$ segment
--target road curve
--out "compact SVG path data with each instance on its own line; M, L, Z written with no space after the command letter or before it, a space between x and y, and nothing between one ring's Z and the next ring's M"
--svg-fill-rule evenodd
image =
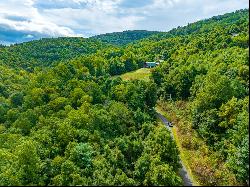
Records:
M179 171L179 175L182 177L184 186L193 186L192 181L182 161L180 159L180 164L181 162L182 167ZM160 119L169 130L173 139L174 139L172 128L168 126L168 121L162 114L158 113L157 114L158 118Z

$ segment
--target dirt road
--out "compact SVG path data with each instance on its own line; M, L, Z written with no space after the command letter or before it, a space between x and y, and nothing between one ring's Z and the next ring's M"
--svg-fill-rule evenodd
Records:
M182 177L184 186L193 186L192 181L182 161L180 159L180 164L181 162L182 167L179 171L179 175ZM157 114L158 116L165 125L169 130L173 139L175 140L174 137L172 129L173 128L168 125L168 121L162 114L158 113Z

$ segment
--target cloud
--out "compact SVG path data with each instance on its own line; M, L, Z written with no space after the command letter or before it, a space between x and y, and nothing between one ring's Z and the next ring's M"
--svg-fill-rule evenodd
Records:
M52 21L48 21L43 15L39 13L39 9L35 8L33 0L23 0L22 2L17 0L0 0L0 22L1 26L0 30L1 36L0 40L2 41L5 40L10 43L13 42L20 42L32 39L36 39L40 37L46 37L67 36L73 36L77 35L72 29L64 26L60 26L56 23ZM30 35L35 37L26 37Z
M24 16L10 15L6 15L5 18L9 20L16 21L30 21L29 18L23 17Z
M40 9L61 9L65 8L80 9L85 8L88 4L88 2L86 1L78 1L62 0L48 0L44 1L40 0L35 0L37 1L34 1L33 7Z
M153 3L153 0L144 0L142 1L138 0L140 1L136 0L123 0L119 5L120 7L127 8L134 8L143 7L147 5L149 5Z
M12 42L20 42L39 38L40 37L73 36L81 36L86 37L103 33L137 29L142 30L154 30L167 31L175 27L184 25L202 19L249 7L248 0L159 0L45 0L0 0L0 39L1 43Z
M10 44L23 42L28 41L31 39L38 39L47 37L51 37L49 35L38 33L40 32L24 31L20 31L13 29L10 27L6 25L0 24L0 43L3 44L8 45Z
M145 19L144 19L137 23L135 29L140 29L142 28L148 30L154 30L167 31L171 29L179 26L183 26L196 21L203 19L209 18L213 16L219 15L230 12L240 9L249 7L247 0L188 0L155 0L154 3L141 9L135 9L134 14L143 12Z
M68 27L73 28L71 29L76 30L78 29L84 33L89 32L93 34L97 34L110 32L121 31L129 29L133 29L135 26L136 22L140 21L143 17L136 15L127 15L120 17L113 14L116 14L116 12L111 13L112 11L108 13L105 12L101 10L103 9L94 8L95 7L87 9L81 10L68 9L60 10L46 10L44 13L48 20L53 20L59 24L60 26L60 19L63 15L64 17L63 25L65 25Z

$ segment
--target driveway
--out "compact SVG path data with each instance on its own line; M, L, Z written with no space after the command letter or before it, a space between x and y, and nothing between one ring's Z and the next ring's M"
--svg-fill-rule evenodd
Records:
M180 162L182 166L182 167L179 171L179 175L182 177L184 186L193 186L191 179L182 161L180 159ZM173 134L172 127L169 127L168 122L168 121L162 114L158 113L157 114L158 118L163 122L170 132L173 139L175 140Z

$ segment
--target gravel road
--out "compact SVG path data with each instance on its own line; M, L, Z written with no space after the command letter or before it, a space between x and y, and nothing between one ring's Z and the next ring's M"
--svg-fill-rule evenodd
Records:
M191 179L182 161L180 159L180 162L182 166L182 167L179 171L179 175L182 177L184 186L193 186ZM171 128L168 124L168 120L162 115L163 114L157 113L158 116L165 125L169 130L173 139L174 139L172 128L172 126Z

